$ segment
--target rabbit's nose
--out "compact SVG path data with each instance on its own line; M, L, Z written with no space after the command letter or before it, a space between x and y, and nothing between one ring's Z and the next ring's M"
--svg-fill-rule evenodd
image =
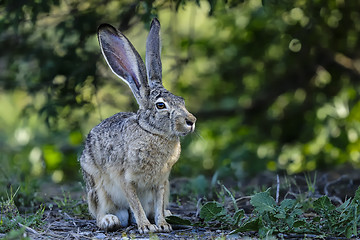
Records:
M188 116L185 120L186 124L191 127L195 124L196 120L196 118L192 115Z
M192 121L187 119L185 120L187 125L190 126L191 126L195 123Z

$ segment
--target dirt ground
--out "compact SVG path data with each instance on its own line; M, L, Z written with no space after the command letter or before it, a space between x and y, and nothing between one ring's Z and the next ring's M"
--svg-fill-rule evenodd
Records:
M174 230L170 233L138 234L136 226L131 226L125 229L120 229L114 232L104 232L97 227L95 220L83 219L69 216L68 214L57 211L46 211L46 217L43 221L47 221L40 232L33 229L27 229L26 234L32 239L125 239L200 239L215 239L220 236L225 236L228 232L204 228L195 228L183 226L173 226ZM190 212L188 209L184 210L179 207L172 206L170 208L177 215L193 215L186 212Z
M234 193L239 208L244 209L246 214L250 214L252 209L250 202L249 186L253 187L252 192L264 190L271 186L275 193L278 188L280 200L294 195L304 193L309 191L309 187L314 187L311 196L315 198L326 194L335 204L340 204L346 199L353 196L360 183L360 171L347 167L342 168L326 172L320 172L308 174L300 174L292 176L287 176L283 174L265 173L260 174L254 178L238 182L230 179L224 180L223 184ZM256 238L256 233L243 233L236 235L228 235L230 231L207 227L173 226L173 231L169 233L141 234L137 232L136 226L133 226L113 232L105 232L99 229L96 225L95 220L88 217L80 216L72 216L55 205L52 209L46 208L44 216L43 225L40 229L27 228L25 234L32 239L231 239ZM196 222L202 222L198 215L199 211L199 206L210 199L205 199L200 196L177 196L170 204L169 208L174 215ZM175 196L188 180L184 179L176 179L172 181L172 191ZM291 235L286 235L278 236L279 238L296 239L312 239L305 236ZM80 198L79 204L85 204L84 193L74 193L73 198ZM229 211L231 211L230 200L225 197L225 201L229 200ZM55 190L53 194L57 194Z

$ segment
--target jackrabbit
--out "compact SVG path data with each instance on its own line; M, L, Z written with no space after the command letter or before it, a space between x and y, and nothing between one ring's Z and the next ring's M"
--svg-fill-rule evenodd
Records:
M160 38L160 22L153 18L146 44L146 67L139 54L130 42L120 31L108 24L101 24L98 29L98 39L102 53L112 72L128 84L139 105L138 113L118 113L106 119L91 130L87 137L82 155L79 159L86 184L88 204L90 213L95 217L99 227L105 230L112 230L129 225L131 221L136 221L140 233L155 232L161 231L168 232L172 230L171 226L166 222L165 217L171 214L166 208L168 203L169 191L169 183L168 178L172 167L181 155L180 138L194 131L196 119L185 107L184 99L174 95L165 89L162 84L162 66L160 56L161 47ZM150 223L149 219L153 219L155 224Z

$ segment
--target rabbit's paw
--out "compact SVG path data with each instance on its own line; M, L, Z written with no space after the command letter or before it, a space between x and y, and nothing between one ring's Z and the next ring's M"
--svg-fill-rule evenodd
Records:
M117 216L111 214L107 214L101 219L99 223L99 227L105 230L110 231L115 230L120 227L120 222Z
M158 227L158 231L161 232L168 232L172 231L172 229L171 225L165 222L166 223L159 224Z
M159 230L159 229L156 225L152 224L145 224L147 225L138 226L138 230L140 234L143 234L151 232L158 232Z

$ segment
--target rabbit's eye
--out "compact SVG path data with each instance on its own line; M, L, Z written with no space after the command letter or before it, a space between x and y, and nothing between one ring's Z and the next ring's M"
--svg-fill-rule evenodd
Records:
M166 107L165 103L161 102L160 102L156 103L157 110L158 109L165 109Z

